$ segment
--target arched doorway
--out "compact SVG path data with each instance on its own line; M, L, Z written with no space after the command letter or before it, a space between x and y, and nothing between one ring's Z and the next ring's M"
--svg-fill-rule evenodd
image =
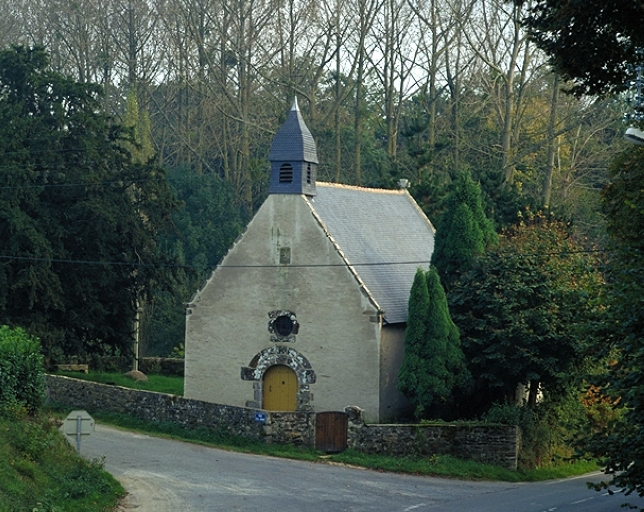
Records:
M263 399L262 408L266 410L279 411L297 411L297 398L298 386L297 375L291 368L281 365L275 365L268 368L264 374L263 381Z

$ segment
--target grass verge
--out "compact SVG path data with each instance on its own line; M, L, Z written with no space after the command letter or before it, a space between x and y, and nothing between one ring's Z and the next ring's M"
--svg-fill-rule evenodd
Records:
M20 511L39 512L93 512L113 510L119 498L124 492L123 488L110 474L103 470L103 461L82 459L51 420L43 414L34 417L28 416L22 411L3 411L0 415L0 512L16 512Z
M399 457L365 454L350 450L337 454L327 455L305 447L274 445L264 443L239 436L233 436L224 430L213 430L206 428L190 429L168 422L150 422L123 415L111 413L93 413L94 418L103 423L126 429L158 436L192 442L215 447L249 453L301 460L343 464L383 471L469 480L509 481L514 482L541 481L579 475L598 470L597 463L586 461L560 461L556 464L527 471L511 471L501 467L447 456L415 457Z
M159 375L153 374L147 375L149 381L135 381L121 373L91 372L87 374L80 372L58 372L54 374L100 383L120 386L135 389L159 392L183 396L184 382L183 377Z

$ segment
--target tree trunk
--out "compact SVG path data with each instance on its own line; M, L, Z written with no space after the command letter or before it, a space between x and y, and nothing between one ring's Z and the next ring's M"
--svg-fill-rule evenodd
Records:
M542 191L542 200L544 208L548 209L550 205L552 182L552 177L554 168L555 158L557 151L557 137L555 133L557 114L557 107L559 91L559 74L554 71L552 97L551 102L547 136L548 149L547 156L546 168Z

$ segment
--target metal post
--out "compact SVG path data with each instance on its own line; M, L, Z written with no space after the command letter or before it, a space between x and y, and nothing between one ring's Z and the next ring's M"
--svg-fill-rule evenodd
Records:
M82 416L78 415L77 419L76 440L77 452L80 453L81 442L82 424Z

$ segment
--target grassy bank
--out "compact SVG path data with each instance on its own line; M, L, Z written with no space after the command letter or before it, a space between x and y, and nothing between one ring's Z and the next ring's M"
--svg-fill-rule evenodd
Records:
M55 374L105 384L121 386L135 389L159 392L183 396L183 386L184 382L183 377L159 375L153 374L147 375L148 381L136 381L120 373L94 372L91 371L87 374L80 372L59 372Z
M0 512L93 512L113 510L119 498L123 493L123 488L111 475L104 471L102 461L89 461L78 456L75 450L58 429L57 425L46 416L31 417L17 410L17 412L3 412L0 416Z

